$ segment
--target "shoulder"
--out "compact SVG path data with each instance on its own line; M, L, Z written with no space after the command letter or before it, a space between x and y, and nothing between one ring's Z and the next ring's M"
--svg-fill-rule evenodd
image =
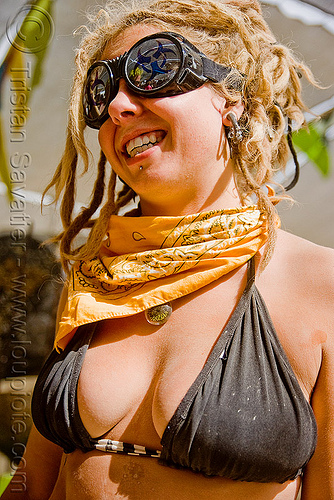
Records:
M329 305L334 300L334 250L330 248L321 246L287 232L279 230L275 250L271 261L268 266L268 270L263 273L267 279L274 280L278 287L288 288L295 291L298 295L297 296L315 300L321 300L324 304Z
M257 284L270 310L274 323L280 326L282 332L282 339L286 337L291 343L298 338L300 343L298 347L302 348L303 343L312 345L316 340L320 340L325 349L334 344L334 250L329 248L320 246L296 236L280 230L273 256L265 270L257 277Z
M333 265L334 263L334 249L318 245L305 239L280 229L278 230L277 247L277 252L287 260L287 263L294 263L297 267L300 262L300 256L303 256L304 258L311 259L314 266L314 258L321 259L318 263L322 265L322 259L325 259L324 264ZM311 264L311 260L307 263Z

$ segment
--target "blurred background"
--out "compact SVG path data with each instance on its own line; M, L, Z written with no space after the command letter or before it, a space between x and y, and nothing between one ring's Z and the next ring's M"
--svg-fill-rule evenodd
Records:
M40 211L41 194L49 181L61 157L65 139L69 93L74 67L75 50L80 38L73 31L85 22L85 10L99 4L98 0L37 0L28 2L21 0L1 0L0 21L0 300L1 307L0 314L0 390L0 449L4 457L0 465L0 474L14 467L20 444L24 445L30 424L30 417L19 417L25 411L29 416L29 404L33 379L52 344L55 312L63 277L53 247L40 249L39 242L57 233L61 228L56 207L50 206ZM318 244L334 247L334 233L333 229L334 209L333 199L334 185L333 161L334 153L334 59L332 54L334 37L334 0L263 0L262 4L264 16L278 40L286 44L309 65L318 81L326 88L319 90L307 85L304 78L304 100L312 112L321 116L321 120L310 126L310 133L297 136L295 141L301 166L300 181L290 193L297 202L292 206L283 203L279 208L283 228ZM95 175L87 175L78 183L78 208L87 202ZM98 152L96 131L87 130L87 139L92 151ZM277 180L287 185L293 176L294 166L290 160L284 177ZM307 114L307 120L314 120L313 114ZM23 380L15 385L13 377ZM11 184L12 198L7 194Z

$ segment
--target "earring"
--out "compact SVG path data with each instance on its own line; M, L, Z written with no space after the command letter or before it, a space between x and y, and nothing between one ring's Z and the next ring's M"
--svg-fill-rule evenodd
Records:
M239 124L236 116L234 112L231 111L231 112L227 114L227 118L229 119L231 123L231 127L228 133L228 139L230 139L232 143L236 145L237 144L243 140L243 131Z

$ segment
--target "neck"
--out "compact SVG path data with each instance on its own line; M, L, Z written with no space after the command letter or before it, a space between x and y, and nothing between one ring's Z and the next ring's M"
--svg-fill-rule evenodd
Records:
M140 200L141 210L142 215L151 216L173 216L184 215L206 211L239 207L241 203L234 180L232 162L229 162L214 185L208 186L198 185L187 192L182 187L178 193L168 193L168 188L165 192L169 195L164 199L159 199L155 198L149 199L143 196Z

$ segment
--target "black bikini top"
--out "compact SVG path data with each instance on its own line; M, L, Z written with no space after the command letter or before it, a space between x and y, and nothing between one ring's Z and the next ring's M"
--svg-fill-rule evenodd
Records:
M206 475L245 481L282 483L297 478L314 453L317 437L316 421L311 407L305 398L277 336L264 302L254 283L254 266L251 262L248 283L227 325L222 332L203 368L179 405L167 426L161 440L162 449L159 462L165 465L188 468ZM113 446L97 447L99 440L91 438L84 427L79 414L77 400L77 385L83 361L96 326L91 324L81 327L63 352L52 351L37 380L32 401L32 413L34 422L40 433L69 453L78 448L84 451L99 449L113 452ZM137 445L124 444L120 452L127 453Z

